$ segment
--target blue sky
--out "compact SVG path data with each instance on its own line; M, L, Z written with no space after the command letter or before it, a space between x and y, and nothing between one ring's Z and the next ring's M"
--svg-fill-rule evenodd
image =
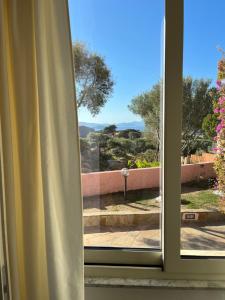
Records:
M105 106L97 116L93 118L86 109L79 109L79 120L85 122L108 123L128 122L140 119L129 111L127 107L133 97L144 91L149 90L153 84L157 82L161 76L162 36L162 25L164 14L164 0L69 0L71 29L73 43L77 40L84 42L90 50L101 54L112 71L113 78L115 82L114 90L113 94ZM225 4L225 0L185 0L184 60L184 75L190 75L196 78L211 78L215 83L217 70L217 62L220 57L220 53L215 49L219 45L225 48L224 18Z

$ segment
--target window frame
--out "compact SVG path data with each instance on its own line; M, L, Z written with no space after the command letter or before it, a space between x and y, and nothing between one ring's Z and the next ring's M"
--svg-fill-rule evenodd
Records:
M164 77L163 100L163 138L162 161L162 172L161 176L163 201L162 214L162 252L152 250L132 249L99 248L85 247L85 276L96 277L121 277L167 279L225 280L225 259L222 257L204 257L185 256L181 255L180 240L181 221L180 212L180 202L181 186L180 182L181 170L180 159L182 116L182 107L183 49L184 4L184 0L165 0L164 57Z

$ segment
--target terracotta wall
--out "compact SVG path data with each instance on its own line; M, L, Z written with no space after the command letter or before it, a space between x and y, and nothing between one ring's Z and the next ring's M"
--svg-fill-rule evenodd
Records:
M116 171L112 171L100 172L88 173L82 174L82 187L84 196L91 196L95 195L112 193L116 192L123 191L124 187L124 180L121 174L120 170ZM149 188L155 188L159 187L160 172L160 168L156 167L157 168L131 169L130 174L128 178L128 190L135 190ZM200 163L196 164L182 165L181 170L181 183L189 182L201 178L207 178L214 177L215 175L212 161L207 163ZM172 171L171 174L172 177Z

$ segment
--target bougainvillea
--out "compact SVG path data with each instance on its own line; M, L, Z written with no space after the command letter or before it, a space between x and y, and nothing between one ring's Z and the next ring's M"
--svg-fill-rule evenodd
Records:
M214 112L217 117L218 121L218 125L216 127L216 135L214 139L217 145L214 149L216 156L214 167L216 172L217 178L217 185L216 187L220 194L220 209L225 213L225 57L219 61L218 66L218 70L217 89L218 95L217 100L214 106Z

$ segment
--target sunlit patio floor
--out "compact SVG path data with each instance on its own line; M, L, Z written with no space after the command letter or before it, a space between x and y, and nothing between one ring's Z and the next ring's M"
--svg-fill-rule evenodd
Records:
M137 227L129 227L125 228L113 227L104 227L98 230L94 230L90 228L85 230L84 241L85 246L119 247L144 248L160 248L160 233L159 229L150 228L146 226L141 226ZM220 251L224 251L225 255L225 224L218 223L218 224L209 225L205 226L201 225L186 226L181 228L181 245L182 249L187 250L201 250Z

